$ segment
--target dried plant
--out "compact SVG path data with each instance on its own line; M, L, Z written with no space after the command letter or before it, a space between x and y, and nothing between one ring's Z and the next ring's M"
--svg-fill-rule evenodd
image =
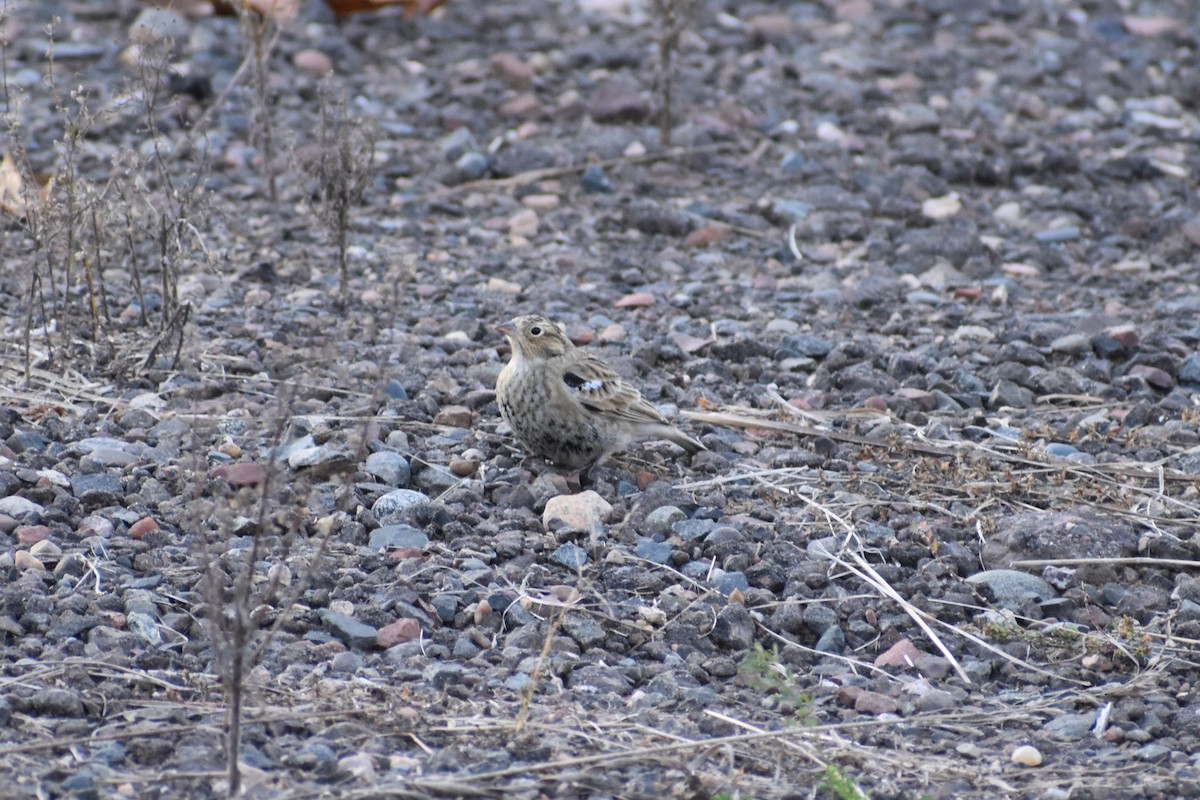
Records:
M656 79L659 97L659 119L660 137L663 145L670 147L674 124L673 103L674 59L678 48L680 35L698 9L698 0L651 0L651 7L657 20L658 69Z
M375 174L374 160L376 133L367 121L357 117L350 117L343 98L335 97L331 82L327 79L322 85L320 96L318 147L316 157L305 164L305 168L315 180L318 203L316 210L319 218L332 234L337 245L340 281L339 301L344 304L347 299L349 276L347 253L351 209L362 203L364 194Z

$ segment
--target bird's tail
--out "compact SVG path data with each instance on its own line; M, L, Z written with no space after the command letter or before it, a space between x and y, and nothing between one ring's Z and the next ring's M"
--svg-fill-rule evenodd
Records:
M658 436L679 445L689 452L690 455L707 449L700 441L689 436L673 426L667 425L655 426L655 427L647 432L653 435Z

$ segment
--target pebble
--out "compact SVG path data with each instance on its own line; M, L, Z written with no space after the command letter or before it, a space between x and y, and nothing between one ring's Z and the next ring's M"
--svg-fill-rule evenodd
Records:
M546 531L561 526L568 531L594 535L603 533L604 521L612 511L612 506L592 489L575 494L561 494L547 499L542 517L542 524Z
M587 104L587 110L590 117L597 123L618 124L639 123L650 114L650 103L635 83L628 79L616 78L606 82L592 92Z
M893 645L886 651L877 656L874 662L876 666L895 666L905 670L911 670L920 658L926 654L919 650L909 639L905 638Z
M967 577L967 583L987 586L992 592L999 606L1017 609L1028 599L1044 600L1056 597L1057 593L1045 580L1037 576L1015 570L1001 569L991 569Z
M376 629L352 617L327 609L319 609L318 614L326 629L349 647L360 650L372 648L376 644L377 634Z
M599 647L603 645L607 637L604 627L591 616L577 613L568 613L564 618L562 624L562 630L578 644L581 650L587 650L593 647Z
M18 570L25 571L30 570L40 572L46 571L46 567L41 561L26 550L17 550L13 555L13 564Z
M408 489L397 489L378 498L371 507L372 513L376 518L381 520L399 511L413 506L426 504L430 502L427 496L419 492Z
M293 65L299 70L319 75L324 75L333 71L334 67L332 59L325 53L319 50L311 48L306 48L297 51L292 58Z
M469 127L463 126L455 129L441 139L439 146L442 153L447 161L454 162L461 158L464 154L479 150L479 147Z
M265 479L265 471L261 464L254 462L241 462L239 463L219 466L210 473L214 478L222 478L235 487L260 485Z
M420 550L425 548L429 543L429 537L422 531L410 525L399 524L382 526L369 533L368 547L373 550L379 550L385 548L408 548Z
M81 473L72 477L71 486L73 494L82 502L88 505L99 506L116 504L124 495L124 486L120 478L104 473Z
M585 566L588 560L587 552L581 547L573 543L569 542L563 544L550 555L550 561L573 571L579 571Z
M16 530L17 544L31 545L45 539L51 535L52 531L48 526L42 525L18 527Z
M657 508L646 515L643 524L645 532L650 535L664 535L670 532L675 524L684 520L686 516L682 510L675 506L665 505Z
M141 540L148 534L159 529L157 522L151 517L143 517L130 526L128 530L128 534L131 539L137 540Z
M512 53L501 52L492 54L489 60L492 70L500 80L513 89L527 89L533 84L534 71L532 67L518 56Z
M603 169L597 165L591 165L584 170L580 180L584 192L588 194L609 194L615 192L615 187Z
M511 215L506 224L506 228L511 235L529 238L536 235L539 229L539 220L538 213L532 209L526 208Z
M379 629L376 639L376 644L380 647L386 649L408 642L420 639L422 635L421 625L418 620L411 618L401 618Z
M683 519L671 525L671 530L686 541L692 541L704 538L718 526L713 520L701 519Z
M1080 742L1089 737L1096 720L1096 712L1089 711L1075 714L1065 713L1051 719L1041 726L1041 730L1047 735L1059 740Z
M473 181L483 178L491 164L490 160L487 155L476 151L469 151L457 158L454 163L455 168L462 180Z
M397 451L381 450L368 455L364 465L365 471L379 478L383 483L395 487L406 487L411 477L409 461Z
M1043 757L1038 749L1031 745L1021 745L1014 749L1010 758L1014 763L1030 767L1036 767L1041 765L1043 761Z
M664 542L658 542L648 539L639 539L632 550L637 557L659 564L667 564L671 562L672 554L672 548Z

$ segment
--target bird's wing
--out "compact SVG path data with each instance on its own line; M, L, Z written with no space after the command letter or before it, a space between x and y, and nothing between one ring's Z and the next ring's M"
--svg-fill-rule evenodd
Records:
M588 354L580 356L563 366L562 380L569 394L588 411L593 413L614 415L636 423L666 423L665 418L641 396L640 392L598 357Z

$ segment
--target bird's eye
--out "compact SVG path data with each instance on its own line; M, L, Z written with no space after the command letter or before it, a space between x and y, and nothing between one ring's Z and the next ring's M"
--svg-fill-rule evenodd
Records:
M540 336L543 332L541 326L532 326L529 331L532 336Z

